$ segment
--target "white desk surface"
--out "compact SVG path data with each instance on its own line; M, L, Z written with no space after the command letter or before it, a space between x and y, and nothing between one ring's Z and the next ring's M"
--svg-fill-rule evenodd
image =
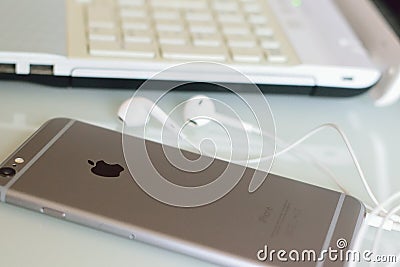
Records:
M0 266L97 266L195 266L202 267L214 265L135 241L131 241L92 229L56 219L2 203L0 207ZM277 135L287 141L294 140L316 126L328 122L334 122L344 130L351 142L365 172L367 179L379 200L383 200L395 192L400 191L400 171L398 164L400 145L400 127L399 123L400 103L384 108L375 108L369 94L350 98L322 98L303 96L273 95L267 96L276 120ZM4 160L19 145L43 123L52 117L70 117L114 129L121 129L121 125L116 115L117 110L122 101L131 96L133 92L129 90L79 89L57 88L20 82L0 81L0 161ZM334 171L352 194L361 200L371 203L362 186L345 146L337 134L329 130L325 130L310 140L302 147L313 154ZM276 159L271 171L281 175L337 190L335 184L309 162L287 155ZM384 234L384 246L397 247L396 253L400 252L400 233ZM175 96L182 100L192 95L181 93ZM213 94L212 96L228 99L232 96ZM373 240L373 230L369 230L367 234Z

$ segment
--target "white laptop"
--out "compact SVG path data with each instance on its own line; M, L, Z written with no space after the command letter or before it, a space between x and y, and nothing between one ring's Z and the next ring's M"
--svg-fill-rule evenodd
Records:
M392 29L371 0L160 0L1 0L0 5L0 77L8 77L46 81L58 80L78 83L84 81L93 87L107 85L112 81L120 85L121 81L144 80L168 67L190 61L212 61L230 66L242 72L265 91L327 95L357 95L375 84L389 64L398 64L400 52L398 38ZM225 73L214 73L210 70L198 68L166 78L173 80L219 82L231 83L235 78ZM376 1L384 4L390 0Z

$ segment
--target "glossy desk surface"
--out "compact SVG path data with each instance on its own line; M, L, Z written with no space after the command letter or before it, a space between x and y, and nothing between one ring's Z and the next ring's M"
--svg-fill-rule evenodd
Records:
M121 266L215 266L211 264L135 241L131 241L112 235L5 204L0 204L0 266ZM267 96L275 118L277 135L284 140L292 141L300 137L315 126L328 122L337 123L347 135L359 159L368 181L380 201L400 190L399 168L400 134L399 116L400 112L400 103L384 108L375 107L369 93L364 95L350 98L322 98L303 96L273 95ZM70 117L113 129L121 130L121 124L116 115L119 105L134 92L129 90L80 89L58 88L20 82L0 81L0 162L4 159L45 121L55 117ZM306 142L301 148L311 153L334 172L350 192L359 199L372 204L364 190L350 157L342 141L333 130L324 130ZM278 158L271 168L274 173L333 189L338 190L337 186L308 160L302 160L288 154ZM395 251L400 252L400 233L383 234L384 246L397 247ZM176 99L183 100L193 95L188 93L177 93ZM209 95L229 101L230 96L214 93ZM374 232L371 228L367 233L367 240L372 240Z

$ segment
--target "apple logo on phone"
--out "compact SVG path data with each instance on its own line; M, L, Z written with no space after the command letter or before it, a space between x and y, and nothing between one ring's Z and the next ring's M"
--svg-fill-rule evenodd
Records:
M103 160L97 161L95 164L92 160L88 160L88 163L94 167L91 168L91 172L96 175L103 177L119 177L121 172L124 171L124 168L118 164L111 164L107 163Z

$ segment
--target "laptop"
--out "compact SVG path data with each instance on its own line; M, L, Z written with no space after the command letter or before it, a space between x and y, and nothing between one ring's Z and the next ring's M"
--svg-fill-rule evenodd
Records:
M0 4L0 30L2 34L0 45L0 77L72 86L110 87L114 85L132 88L166 68L187 62L199 61L216 62L236 69L244 74L265 92L347 96L360 94L377 83L382 73L390 66L399 62L399 38L380 12L384 8L392 12L391 0L317 0L100 0L2 0ZM185 71L164 79L174 80L230 83L234 78L230 73L216 73L199 65L199 69Z

